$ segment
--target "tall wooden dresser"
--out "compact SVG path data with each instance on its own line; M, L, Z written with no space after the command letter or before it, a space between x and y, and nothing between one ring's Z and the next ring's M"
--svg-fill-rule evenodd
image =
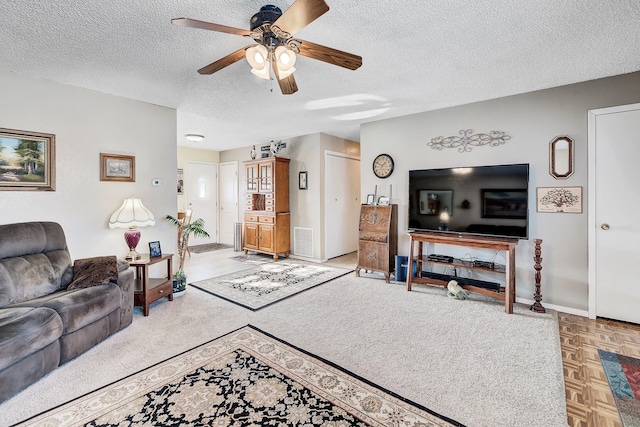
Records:
M359 276L361 269L382 272L385 276L386 282L389 283L390 275L394 271L397 252L398 239L397 238L397 204L384 206L376 205L362 205L361 208L359 224L359 237L358 260L356 270L356 276Z
M270 157L245 162L245 179L246 207L243 231L244 240L243 247L244 252L255 251L272 255L276 261L281 253L287 258L290 253L290 222L289 199L289 159L278 157Z

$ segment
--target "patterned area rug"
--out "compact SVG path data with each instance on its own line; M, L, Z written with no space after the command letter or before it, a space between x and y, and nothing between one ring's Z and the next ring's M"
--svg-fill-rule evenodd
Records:
M189 246L189 251L193 253L201 253L218 250L222 249L226 249L234 246L227 244L215 243L211 243L213 244L206 244L191 246Z
M260 264L269 263L274 261L272 255L256 254L243 254L235 256L229 258L235 261L244 262L255 264Z
M598 349L598 352L610 386L619 413L624 427L640 427L640 359L618 354Z
M252 268L214 278L189 284L194 287L254 311L260 309L294 295L349 273L353 270L288 260L260 264Z
M406 400L346 371L341 368L294 347L251 326L247 326L237 330L26 421L23 425L47 426L64 425L136 426L142 425L289 426L317 426L330 427L363 426L462 426L456 422Z

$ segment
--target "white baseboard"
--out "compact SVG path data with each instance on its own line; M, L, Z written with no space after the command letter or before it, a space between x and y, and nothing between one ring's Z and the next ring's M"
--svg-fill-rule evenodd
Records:
M581 310L573 308L567 307L546 303L543 301L542 303L543 307L551 309L560 312L580 316L584 317L588 317L588 310ZM524 304L531 305L535 302L532 300L516 297L516 302Z

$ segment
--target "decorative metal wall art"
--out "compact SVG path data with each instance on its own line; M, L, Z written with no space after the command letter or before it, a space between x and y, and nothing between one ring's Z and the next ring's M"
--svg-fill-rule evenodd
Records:
M482 133L474 134L472 129L468 129L466 130L461 130L457 133L462 136L454 136L444 137L440 136L432 139L432 140L426 144L433 149L441 150L444 148L457 148L460 153L473 151L472 150L471 146L476 147L488 145L494 147L505 144L504 143L512 137L501 131L490 131L489 134Z

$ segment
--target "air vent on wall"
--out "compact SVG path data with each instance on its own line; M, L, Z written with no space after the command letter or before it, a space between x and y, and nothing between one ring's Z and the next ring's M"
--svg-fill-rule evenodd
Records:
M313 230L309 228L294 227L294 254L300 256L309 257L313 257Z

